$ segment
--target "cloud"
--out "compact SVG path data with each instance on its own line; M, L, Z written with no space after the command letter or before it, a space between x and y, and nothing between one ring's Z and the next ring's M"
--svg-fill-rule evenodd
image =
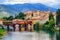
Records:
M43 2L45 3L41 2L41 3L48 6L56 8L60 8L60 0L47 0L45 1Z
M10 4L21 3L19 4L24 3L56 3L60 2L59 0L2 0L4 1L0 1L1 2L5 1L3 2L6 4Z
M45 5L53 7L54 6L60 5L60 0L3 0L5 1L0 1L0 4L18 4L29 3L41 3Z

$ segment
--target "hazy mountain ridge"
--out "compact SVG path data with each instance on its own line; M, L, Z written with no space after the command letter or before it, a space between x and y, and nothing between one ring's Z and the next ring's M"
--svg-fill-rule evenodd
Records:
M50 8L52 12L55 12L57 9L50 7L47 6L42 4L36 3L38 4L32 4L27 3L23 4L19 4L9 5L0 4L0 15L2 11L3 13L3 11L8 13L9 14L14 15L20 12L24 12L28 10L32 10L33 12L34 9L41 10L39 11L43 10L48 11L48 8Z

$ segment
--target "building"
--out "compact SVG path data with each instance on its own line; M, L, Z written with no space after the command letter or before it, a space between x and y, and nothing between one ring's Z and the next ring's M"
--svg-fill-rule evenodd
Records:
M3 20L0 20L0 25L3 25Z
M13 26L20 25L15 28L17 28L16 31L17 29L21 30L18 28L23 27L29 31L30 31L31 28L33 32L34 30L34 24L37 22L39 22L40 25L42 25L48 21L49 21L49 19L50 9L47 10L49 11L39 11L35 9L34 11L29 10L25 12L25 16L26 14L25 19L26 20L16 19L15 19L11 21L3 21L3 25L4 23L5 25L10 24L8 25L12 24ZM56 16L55 11L54 13L53 11L54 19ZM2 22L2 21L0 21L1 24ZM15 29L14 28L14 30L15 30Z
M37 21L43 24L47 21L48 21L50 12L50 8L49 7L48 11L39 11L35 9L34 11L30 11L30 10L25 12L26 16L25 19L28 20L26 19L30 20L30 18L33 22L34 19L35 22L34 23Z
M32 15L32 11L26 11L25 14L26 15L25 19L31 19Z

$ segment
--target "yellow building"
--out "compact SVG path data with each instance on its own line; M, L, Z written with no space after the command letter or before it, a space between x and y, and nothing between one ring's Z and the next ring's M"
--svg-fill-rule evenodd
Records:
M34 10L33 13L33 17L39 17L39 11L38 10Z
M39 22L41 24L47 23L45 22L49 20L50 9L49 7L48 11L39 11L35 9L34 11L27 11L25 12L26 16L25 19L31 20L32 22L32 29L34 28L34 24L37 22ZM28 28L30 29L30 25L28 25L29 27ZM32 17L32 15L33 15L33 16ZM35 30L33 30L33 31L34 31Z
M25 14L26 15L25 19L31 19L32 15L32 11L26 11Z
M45 23L47 21L48 21L49 16L50 12L50 8L49 7L48 11L39 11L35 9L32 13L32 11L27 11L25 12L26 16L25 19L29 19L27 20L33 19L37 19L33 21L35 21L34 24L36 21L40 21L41 23ZM42 22L43 20L44 22ZM33 16L32 17L32 15L33 15Z

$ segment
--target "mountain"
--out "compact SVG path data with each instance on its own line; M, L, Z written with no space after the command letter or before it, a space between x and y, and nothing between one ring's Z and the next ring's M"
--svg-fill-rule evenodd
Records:
M24 4L18 4L8 5L0 4L0 15L1 15L3 11L7 14L11 15L15 15L19 13L20 12L25 12L27 10L32 10L33 12L34 9L41 10L39 11L43 10L48 11L48 8L50 8L52 12L56 12L57 9L44 5L39 3L33 4L26 3Z
M7 12L3 11L1 12L0 13L0 18L5 17L9 17L10 16Z

